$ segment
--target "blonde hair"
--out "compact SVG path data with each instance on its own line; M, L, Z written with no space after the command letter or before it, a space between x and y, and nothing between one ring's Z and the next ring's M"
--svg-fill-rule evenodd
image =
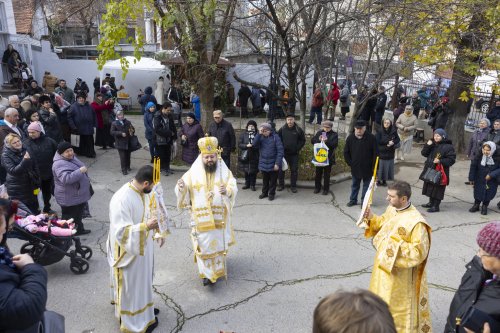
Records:
M321 300L314 311L313 322L313 333L396 333L394 321L387 304L378 296L367 290L357 290L352 292L343 291L339 291L326 297Z
M4 145L8 147L8 148L12 148L11 142L15 139L17 138L17 139L21 140L21 137L18 135L13 133L9 133L5 138L4 141Z

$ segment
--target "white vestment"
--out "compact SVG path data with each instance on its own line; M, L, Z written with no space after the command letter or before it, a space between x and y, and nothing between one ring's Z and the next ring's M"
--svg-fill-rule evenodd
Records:
M237 189L236 181L231 172L221 159L217 162L217 168L214 174L210 174L205 172L201 155L199 155L193 165L182 177L185 184L183 192L176 186L175 190L178 208L184 208L189 207L191 212L191 237L195 254L195 261L198 266L200 278L207 278L214 283L218 278L226 276L227 272L225 257L229 246L234 244L234 235L230 217L234 206ZM226 187L228 193L222 196L219 192L219 188L223 183Z
M111 289L112 301L115 305L115 315L121 322L120 328L121 332L131 333L144 332L155 320L153 302L153 240L150 233L147 229L145 222L149 217L150 206L149 208L150 195L141 193L129 182L120 188L112 197L109 208L110 228L107 243L107 256L111 271Z
M164 86L164 81L160 80L158 80L155 84L155 86L154 95L156 99L158 104L161 105L164 103L164 97L165 93Z

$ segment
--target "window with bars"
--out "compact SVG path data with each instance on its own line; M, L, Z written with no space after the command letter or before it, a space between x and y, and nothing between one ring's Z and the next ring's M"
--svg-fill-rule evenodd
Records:
M5 6L6 5L2 2L0 2L0 32L8 32L6 15Z

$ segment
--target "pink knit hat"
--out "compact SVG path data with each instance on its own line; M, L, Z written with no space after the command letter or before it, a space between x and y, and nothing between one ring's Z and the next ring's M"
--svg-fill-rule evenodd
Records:
M40 132L42 132L42 128L39 122L32 122L28 127L28 131L30 130Z
M488 224L481 230L477 236L477 243L484 251L493 256L500 258L500 221L495 221Z

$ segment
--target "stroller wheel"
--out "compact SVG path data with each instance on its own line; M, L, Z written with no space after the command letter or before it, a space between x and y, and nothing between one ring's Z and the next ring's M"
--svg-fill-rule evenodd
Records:
M81 248L76 250L77 255L78 255L87 260L88 260L92 257L93 253L91 248L87 246L81 246Z
M70 264L70 268L73 273L78 274L83 274L87 272L89 268L89 264L88 261L82 258L77 257L73 259L72 259Z

